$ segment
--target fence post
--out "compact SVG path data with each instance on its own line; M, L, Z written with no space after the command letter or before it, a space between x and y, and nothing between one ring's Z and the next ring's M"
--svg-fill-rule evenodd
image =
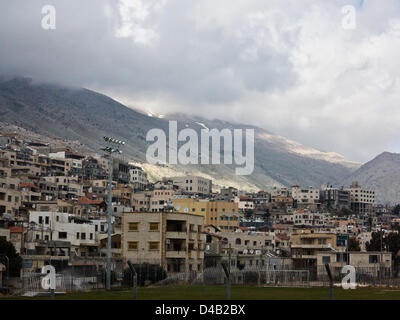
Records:
M230 274L229 269L226 265L226 262L224 261L222 261L221 264L225 273L226 279L226 290L227 288L226 295L226 300L230 300L231 298L231 291Z
M333 279L330 269L328 262L327 264L326 262L325 267L328 274L330 285L329 284L330 291L329 289L330 295L330 300L334 300L333 291Z
M137 300L137 275L136 273L133 277L133 296L134 300Z
M137 300L137 273L134 267L130 261L129 259L127 262L129 267L131 271L131 273L133 277L133 299L136 300Z

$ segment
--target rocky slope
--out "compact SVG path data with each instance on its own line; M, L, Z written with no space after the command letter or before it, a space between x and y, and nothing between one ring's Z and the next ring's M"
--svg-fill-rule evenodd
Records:
M124 152L125 156L139 163L145 162L145 154L149 143L146 142L146 133L153 128L159 128L168 133L168 120L178 120L178 130L189 127L194 129L199 133L202 128L231 129L239 129L254 128L256 137L255 144L255 170L251 176L236 176L234 172L235 166L217 165L165 166L163 170L177 174L194 173L214 178L218 186L232 185L246 189L267 189L275 185L289 185L297 184L318 187L325 183L339 183L346 177L359 168L360 164L348 161L343 157L335 153L322 152L302 145L301 144L273 134L261 128L218 120L212 120L181 114L175 114L162 117L150 116L127 107L104 95L85 89L46 84L38 84L27 78L0 79L0 121L25 128L39 134L61 139L79 140L85 148L98 152L102 145L104 135L109 135L127 142ZM147 166L153 177L163 171L154 166Z

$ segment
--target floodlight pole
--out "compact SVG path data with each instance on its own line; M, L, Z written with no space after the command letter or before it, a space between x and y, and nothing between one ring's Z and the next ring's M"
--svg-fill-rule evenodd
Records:
M107 259L106 280L106 290L110 290L111 288L111 231L112 225L111 227L112 205L112 181L113 165L112 152L110 152L109 155L109 171L108 184L109 182L108 189L108 195L107 216L108 231L107 252Z
M121 146L125 145L125 142L108 137L103 137L108 146L101 149L107 153L108 153L109 159L109 169L108 184L107 219L108 228L107 255L106 278L106 290L111 290L111 233L112 225L111 221L112 215L112 195L113 165L113 161L112 154L117 153L121 154L122 152L117 148L115 149L109 145L112 144Z

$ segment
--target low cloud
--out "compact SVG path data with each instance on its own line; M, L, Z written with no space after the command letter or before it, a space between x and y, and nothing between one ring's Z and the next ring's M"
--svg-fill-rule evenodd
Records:
M298 1L290 0L233 0L228 2L205 0L194 1L178 0L118 0L55 1L27 0L21 1L3 0L0 4L0 73L30 76L41 81L48 81L86 87L106 93L130 106L150 110L157 113L183 112L260 125L268 130L322 150L339 152L352 160L367 161L384 150L399 152L397 125L400 118L399 98L400 92L400 64L397 54L400 50L400 5L397 0L335 1L311 0ZM42 30L41 25L41 8L48 4L54 5L57 13L57 30ZM343 5L353 5L356 9L356 30L342 29L342 10Z

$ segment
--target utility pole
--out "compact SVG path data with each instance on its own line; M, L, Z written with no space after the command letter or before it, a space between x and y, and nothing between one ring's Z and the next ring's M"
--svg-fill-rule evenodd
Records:
M107 215L108 232L107 251L107 255L106 278L106 290L111 290L111 233L112 225L111 221L112 215L112 193L113 163L112 154L115 153L121 154L122 152L117 148L113 148L117 145L121 146L125 145L125 142L108 137L104 137L104 141L109 145L101 149L107 153L109 157L109 165L108 188L108 192Z
M112 153L109 153L109 182L108 189L107 222L108 228L107 233L108 233L107 250L107 270L106 289L110 291L111 285L111 226L112 204L112 174L113 168Z
M380 277L380 281L382 284L382 276L383 256L382 252L383 244L383 236L382 225L381 225L380 229L381 233L380 231L381 241L380 240L381 244L380 254L381 252L380 257L380 271L379 269Z

